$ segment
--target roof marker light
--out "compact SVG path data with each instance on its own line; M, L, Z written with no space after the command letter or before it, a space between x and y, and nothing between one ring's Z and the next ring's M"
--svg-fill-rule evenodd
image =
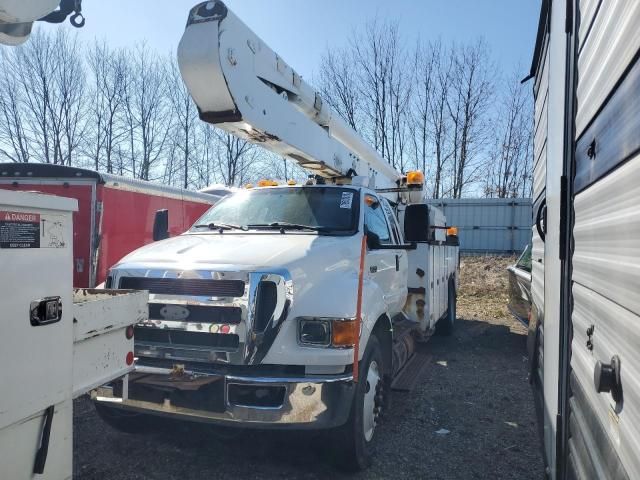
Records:
M419 171L411 171L407 173L406 178L407 185L423 185L425 180L423 172Z
M257 184L258 187L265 187L276 186L279 184L276 181L267 179L261 179Z

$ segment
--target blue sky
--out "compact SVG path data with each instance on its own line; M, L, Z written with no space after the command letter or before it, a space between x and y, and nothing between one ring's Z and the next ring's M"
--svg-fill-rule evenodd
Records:
M523 77L528 73L536 32L540 0L244 0L226 0L226 4L251 28L295 69L308 78L313 78L325 49L346 44L353 30L359 29L369 20L375 17L397 20L406 42L413 43L417 38L463 41L473 41L481 36L485 38L499 67L507 74L519 67ZM125 46L144 40L152 47L162 53L174 52L181 36L189 9L199 2L192 0L83 0L83 12L87 19L86 26L78 31L81 40L92 41L95 37L104 39L113 46ZM39 23L38 28L52 29Z

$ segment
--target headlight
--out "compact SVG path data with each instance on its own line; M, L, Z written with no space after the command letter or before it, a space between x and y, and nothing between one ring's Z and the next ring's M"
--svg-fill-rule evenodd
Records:
M331 345L331 323L329 320L321 319L300 319L299 330L299 340L301 344L306 345L324 347Z
M307 346L324 347L347 348L353 347L358 338L356 334L355 320L342 318L299 318L298 334L299 344Z

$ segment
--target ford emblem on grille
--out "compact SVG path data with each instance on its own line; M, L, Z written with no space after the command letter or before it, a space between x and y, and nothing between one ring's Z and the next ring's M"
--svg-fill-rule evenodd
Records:
M188 309L182 306L178 305L165 305L160 309L160 313L163 318L167 320L175 320L177 321L182 320L186 320L189 316L190 313Z

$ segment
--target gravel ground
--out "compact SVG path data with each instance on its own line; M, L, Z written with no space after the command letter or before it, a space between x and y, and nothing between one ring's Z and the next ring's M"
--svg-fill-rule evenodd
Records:
M411 393L392 393L393 404L377 433L375 464L367 471L348 478L511 479L518 480L543 478L543 471L530 388L527 381L525 329L508 315L506 308L507 282L504 269L511 259L486 257L482 258L463 258L456 329L452 337L434 337L421 348L432 357L417 388ZM157 431L142 436L116 432L99 420L89 400L81 399L75 403L74 436L74 479L106 479L295 478L306 479L346 477L332 467L323 436L310 434L246 431L221 432L205 425L159 421Z

